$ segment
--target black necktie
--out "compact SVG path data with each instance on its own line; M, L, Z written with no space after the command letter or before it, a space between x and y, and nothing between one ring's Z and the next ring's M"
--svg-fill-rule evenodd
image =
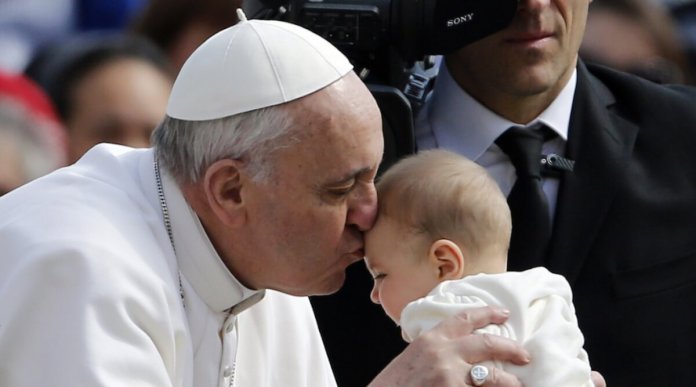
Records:
M511 127L496 140L496 144L508 155L516 170L516 181L508 197L508 203L511 210L513 228L510 249L508 255L508 270L524 270L533 267L543 265L546 251L551 235L551 223L548 202L542 188L541 167L541 153L543 142L553 136L553 132L545 126L537 130L518 127Z

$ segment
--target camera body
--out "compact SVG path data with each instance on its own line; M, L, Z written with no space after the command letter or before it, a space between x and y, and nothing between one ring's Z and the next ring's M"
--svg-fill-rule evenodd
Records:
M401 62L405 67L428 56L446 54L504 28L509 24L517 8L517 0L261 0L262 8L268 11L257 18L274 18L300 25L318 34L339 48L353 63L356 68L379 72L383 78L392 79L383 72L393 71L394 63Z
M391 32L392 15L391 10L392 5L390 0L373 0L369 2L354 0L332 0L328 2L321 2L305 0L289 0L287 21L300 25L316 33L326 39L344 53L357 68L377 68L379 62L392 39Z

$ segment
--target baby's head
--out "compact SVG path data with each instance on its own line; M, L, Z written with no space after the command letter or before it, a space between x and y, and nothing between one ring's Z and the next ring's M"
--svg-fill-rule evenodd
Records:
M387 170L377 182L379 210L375 225L365 236L366 264L374 278L374 285L371 295L373 302L381 304L387 314L398 324L402 309L410 302L426 295L441 281L459 279L469 274L484 273L499 273L505 271L511 230L510 212L506 200L497 185L483 168L462 156L443 150L430 150L405 158Z

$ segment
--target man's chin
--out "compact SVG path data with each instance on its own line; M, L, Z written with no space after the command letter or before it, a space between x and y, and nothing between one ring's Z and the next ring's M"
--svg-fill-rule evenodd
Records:
M324 296L334 294L338 292L343 286L345 282L346 277L345 272L341 272L340 278L334 278L332 282L328 284L324 290L315 294L315 295L320 296Z
M346 275L345 271L341 271L328 278L323 282L314 284L311 288L306 287L302 288L299 287L291 289L273 289L290 295L301 297L304 296L324 296L333 294L339 291L345 283ZM306 282L304 285L308 285Z
M355 264L362 261L362 250L359 254L352 254L356 256L360 255L360 258L351 258L350 262L346 263L346 267L335 272L328 276L324 280L311 295L318 296L322 296L331 295L338 292L344 285L348 276L347 272L353 272L356 270L364 270L364 265L360 265L356 266Z
M346 278L346 274L345 270L342 270L329 278L311 294L317 296L324 296L334 294L338 292L343 286L345 282Z

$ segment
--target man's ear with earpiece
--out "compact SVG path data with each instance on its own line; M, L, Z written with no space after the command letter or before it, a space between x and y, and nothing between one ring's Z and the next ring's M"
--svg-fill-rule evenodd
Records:
M228 159L224 159L215 162L207 168L202 181L204 193L210 209L216 216L218 220L229 227L236 227L244 223L245 217L245 209L244 195L241 193L244 187L246 176L244 172L242 162L238 160Z
M459 279L463 277L465 270L465 264L462 250L459 246L450 240L446 239L439 239L432 243L429 252L429 261L437 267L439 281Z

